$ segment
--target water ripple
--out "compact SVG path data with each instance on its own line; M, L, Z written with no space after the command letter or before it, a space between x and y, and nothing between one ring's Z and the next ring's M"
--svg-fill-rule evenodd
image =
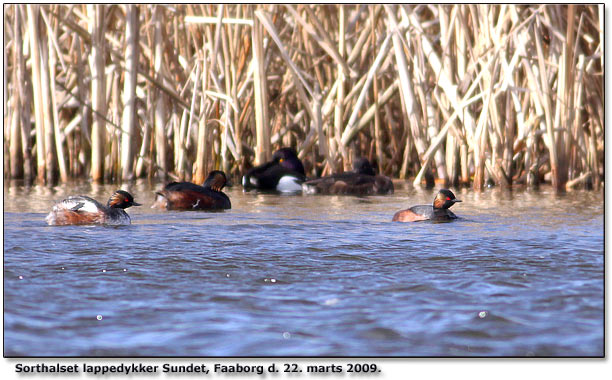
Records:
M561 201L546 192L502 193L461 193L464 202L453 209L463 218L454 223L389 223L394 212L410 203L425 203L432 193L400 190L393 197L344 197L270 196L229 189L233 209L222 213L162 212L141 207L129 210L134 224L120 227L48 227L43 220L54 199L36 199L29 210L12 209L11 195L5 191L4 236L5 351L7 355L93 356L122 355L214 356L235 355L427 355L507 355L518 356L603 354L603 205L597 193L577 192ZM146 204L153 200L151 190L142 186L138 200ZM100 196L109 192L102 186Z

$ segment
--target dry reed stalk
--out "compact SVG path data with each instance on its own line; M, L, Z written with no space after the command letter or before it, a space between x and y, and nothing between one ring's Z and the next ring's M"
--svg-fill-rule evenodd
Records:
M258 165L263 163L270 159L269 130L269 124L268 105L269 107L267 88L267 78L265 70L265 60L263 42L263 27L261 21L255 17L253 5L249 9L249 14L253 22L252 31L252 40L253 56L252 60L253 74L254 98L256 137L255 164Z
M357 122L357 118L359 114L359 111L363 104L372 81L378 70L382 61L385 57L390 48L390 42L392 38L391 34L388 34L384 41L376 58L369 69L365 78L365 81L350 117L342 134L341 144L347 147L349 143L356 134L358 126Z
M335 100L333 109L334 113L334 143L330 144L333 150L339 151L340 157L334 158L341 158L344 164L343 169L346 169L349 160L348 153L341 139L344 130L343 126L344 104L345 92L348 73L344 71L344 66L338 63L337 73L338 77L335 83L336 91L332 88L330 92L330 98L335 95ZM339 13L338 48L341 59L346 56L346 45L345 6L340 6ZM341 166L336 165L333 169L336 173Z
M563 152L563 164L560 181L563 186L572 175L575 167L569 162L575 154L571 154L573 149L575 152L576 144L571 141L573 136L572 129L577 129L574 123L576 110L575 103L574 79L576 79L575 66L576 68L576 56L578 44L575 33L580 31L583 19L582 14L579 18L578 28L576 28L576 4L569 4L567 10L567 22L565 40L561 57L564 77L557 87L562 94L561 98L557 98L557 106L560 110L561 123L555 123L556 126L560 126L563 131L558 142L560 148Z
M255 124L257 140L255 151L255 164L258 165L267 161L271 158L270 145L270 136L268 108L269 104L268 99L267 80L265 66L265 60L263 42L263 26L261 20L255 17L254 10L252 6L249 10L253 23L251 30L253 45L253 59L252 63L253 69L253 81L255 104Z
M458 149L458 142L453 134L447 134L446 138L445 157L445 162L447 170L448 178L448 184L454 186L458 186L458 167L457 163L459 162L458 157L459 150Z
M443 108L440 110L445 114L446 122L436 137L431 140L432 141L426 152L422 157L422 166L413 183L414 184L420 184L431 159L432 159L434 154L443 141L449 129L454 122L455 118L459 118L461 114L469 114L465 111L469 105L483 98L484 94L482 93L472 96L482 77L486 72L486 70L481 70L478 74L470 87L467 91L463 99L460 102L454 101L454 112L449 117ZM465 182L467 182L467 161L465 166L462 165L464 175L463 177ZM440 98L437 103L441 103Z
M233 177L242 173L256 147L267 145L267 155L282 145L296 146L311 168L335 171L342 164L348 169L352 156L359 154L378 158L380 169L394 176L408 177L417 174L418 182L429 172L443 182L447 173L452 183L459 175L465 184L478 168L477 182L492 176L499 184L514 181L534 186L544 174L558 184L582 178L571 185L598 186L602 178L604 118L602 7L588 6L439 5L389 6L231 5L136 6L145 21L138 29L142 35L138 71L144 84L139 92L151 107L135 121L133 133L122 133L112 125L128 123L117 110L121 103L118 90L127 88L130 76L120 76L121 70L129 71L131 64L124 54L130 39L120 37L129 23L119 7L75 6L43 6L42 13L24 5L10 8L5 17L5 89L6 95L5 140L7 170L15 174L20 166L27 170L27 155L33 142L39 162L32 166L45 182L59 173L62 179L94 171L94 153L101 150L103 177L118 179L129 166L137 175L190 177L192 159L194 179L199 170L222 167ZM101 46L107 51L98 70L104 90L94 90L87 80L96 77L93 57ZM193 89L197 65L206 65L210 81L205 90ZM93 24L104 17L108 28L102 38L95 36ZM257 128L257 101L270 117ZM49 85L46 108L43 88L35 89L44 74ZM97 110L98 99L110 98L109 112ZM251 45L255 23L260 23L260 42ZM30 134L29 115L33 111L37 132ZM467 95L467 87L480 86L479 95ZM122 146L128 140L138 145L142 128L141 148ZM83 57L89 55L91 68L84 64ZM168 148L177 154L168 162ZM70 169L62 170L62 162L67 159ZM377 36L389 23L389 33ZM103 127L92 131L96 120ZM395 54L387 54L392 41ZM27 35L17 32L27 26ZM108 139L108 149L99 145Z
M34 177L33 170L32 149L30 136L32 128L31 123L31 77L26 68L25 58L23 54L23 49L22 42L27 44L27 39L21 40L22 36L20 34L19 39L19 46L17 49L17 54L16 74L18 79L15 85L16 91L19 95L20 102L19 119L19 123L21 127L21 144L24 160L24 178L27 184L31 183ZM16 30L21 33L25 29L26 5L19 5L15 7L15 18L19 20L19 26Z
M103 135L107 143L106 146L110 145L110 154L105 153L104 167L106 167L105 178L121 178L121 160L120 155L121 137L122 133L120 128L105 128ZM117 71L116 65L109 65L111 70L107 72L107 81L106 85L107 91L107 97L106 101L108 110L108 115L107 126L116 126L120 119L121 108L119 77L120 75Z
M56 49L52 47L49 51L49 62L48 64L50 81L51 111L53 118L53 134L55 146L55 150L57 153L57 159L60 175L61 182L68 182L68 170L66 166L66 160L63 145L63 141L65 138L60 128L60 122L57 97L58 93L56 89ZM57 19L54 28L49 23L43 9L41 9L41 14L47 25L48 35L48 46L52 46L56 47L55 41L58 30L58 24ZM60 62L62 61L61 56L63 55L59 54Z
M89 18L88 27L92 39L91 52L89 59L91 75L91 96L94 113L93 117L91 137L92 141L91 177L94 182L102 182L104 175L104 158L105 136L105 121L103 117L107 110L106 95L105 54L106 49L104 13L105 9L103 5L87 5L87 13Z
M77 93L80 107L78 112L82 116L80 125L80 129L82 140L87 143L85 146L91 147L91 134L89 129L91 117L91 98L87 96L87 86L85 82L86 65L80 52L84 51L84 43L82 38L77 34L75 37L75 44L79 51L74 53L74 59L76 63L75 73L76 81L75 85L77 89Z
M137 113L144 122L143 129L143 136L142 143L136 158L137 158L135 169L135 177L140 178L144 176L145 172L145 164L149 164L148 172L152 171L152 161L151 156L147 157L147 153L152 151L152 143L151 132L152 128L150 120L153 120L148 116L152 113L147 114L148 110L139 109L137 109ZM148 95L147 104L152 104L150 92Z
M505 94L506 100L506 112L504 124L505 127L503 140L505 141L501 168L502 168L508 181L508 185L512 186L512 179L514 175L513 170L513 142L515 141L514 130L514 125L516 120L515 116L516 114L512 108L512 94L507 90Z
M38 35L41 41L38 41L40 65L40 94L42 109L44 137L45 163L45 171L46 179L45 183L50 184L55 184L56 180L56 170L57 160L55 152L55 132L54 120L51 110L52 105L51 94L51 90L49 70L55 71L52 66L53 60L49 60L50 48L49 50L48 38L43 38L42 31L42 26L40 22L42 13L42 8L38 7L37 11L38 23Z
M44 138L46 179L46 183L51 184L55 184L56 180L56 170L55 137L54 133L55 129L51 108L52 107L50 77L49 72L51 64L49 57L50 51L48 42L48 38L42 38L42 28L39 22L39 35L42 39L39 42L41 65L40 79L41 83L41 92L44 122L43 126L44 132ZM42 8L39 8L39 14L42 15Z
M203 24L217 24L219 21L218 17L198 16L193 16L185 16L184 20L186 23ZM226 25L242 25L253 26L253 20L251 19L233 18L223 17L220 22Z
M483 103L483 109L479 117L474 140L474 161L475 171L473 183L473 189L479 191L483 190L485 182L485 167L486 163L485 156L485 148L488 130L487 123L489 115L491 101L494 96L493 91L493 75L487 70L483 70L483 86L487 86Z
M387 87L379 97L377 102L378 106L385 105L393 99L393 97L399 88L399 79L397 79L388 87ZM376 104L372 104L363 114L360 118L356 125L355 132L356 133L358 132L370 123L375 116L376 108Z
M134 136L136 129L136 103L137 99L136 94L137 72L139 56L139 46L140 42L139 29L139 10L137 6L133 5L126 5L126 15L125 32L126 46L123 99L123 109L121 137L121 166L122 172L121 177L125 180L131 180L134 176L133 170L134 148Z
M228 44L230 55L231 89L230 95L237 106L231 111L233 112L234 138L236 154L235 161L235 170L241 172L245 172L244 162L243 143L244 137L243 137L245 126L241 121L241 117L243 113L241 106L241 102L238 97L238 91L241 84L240 80L243 73L243 69L246 61L246 53L243 46L240 45L241 35L245 34L245 30L242 26L232 27L228 33L230 36ZM241 17L241 12L243 7L237 7L236 12L236 17Z
M220 30L222 34L221 38L224 68L225 89L225 93L229 100L226 104L226 109L229 131L229 136L228 147L234 158L234 162L238 162L242 154L242 144L235 142L240 141L240 131L239 118L240 110L238 109L239 105L236 95L237 91L236 86L236 73L234 61L234 47L230 47L231 38L229 36L229 26L222 26ZM223 10L227 13L227 7ZM229 172L229 164L228 169Z
M538 61L538 73L540 84L536 89L544 110L545 120L545 124L547 135L544 141L549 150L552 175L552 183L554 188L558 190L562 188L559 182L559 158L554 130L553 128L552 107L549 94L543 92L543 89L548 89L548 72L545 66L545 59L542 46L542 39L538 29L541 29L541 21L539 17L536 17L536 24L533 25L533 33L535 42Z
M296 21L302 26L304 31L313 38L322 49L326 52L336 61L337 65L341 66L343 71L348 74L351 70L338 51L333 47L333 43L325 30L308 4L300 7L305 10L309 17L309 21L311 21L313 25L312 26L303 18L300 15L291 5L285 4L285 6L290 12Z
M204 104L206 97L202 95L200 108L201 112L200 116L198 132L196 160L194 164L195 171L193 179L195 183L202 183L206 180L207 172L206 158L208 154L207 134L208 130L207 125L207 116ZM206 93L208 86L208 80L209 78L206 60L203 60L203 69L201 74L202 86L202 92Z
M12 98L12 112L10 124L10 144L9 148L10 162L10 178L24 178L24 167L25 155L23 154L22 135L22 125L23 116L22 111L26 112L22 106L22 99L26 95L23 88L24 66L23 48L20 9L20 5L14 5L12 9L14 13L14 22L12 31L14 40L13 51L13 79L14 92ZM7 73L6 65L8 60L6 56L7 52L5 48L5 57L4 61L5 69L5 73ZM5 89L5 94L9 93ZM7 81L5 81L5 86L7 85Z
M451 7L438 5L437 10L440 23L440 42L442 53L443 66L453 68L453 47L451 43L451 39L453 34L453 26L456 22L456 6ZM447 135L446 154L439 150L435 154L435 161L437 165L437 171L438 177L443 179L444 185L446 188L449 183L456 183L456 176L455 165L456 159L455 138L451 135ZM435 120L435 110L431 94L428 92L426 97L427 101L427 116ZM437 126L438 128L428 128L430 142L439 131L439 121L432 124L428 122L429 125ZM417 54L419 64L424 64L424 58L419 57L423 54ZM441 108L448 108L448 102L444 98ZM422 69L423 73L427 73L425 69ZM425 77L420 80L425 82ZM421 49L418 53L422 53Z
M185 141L186 133L189 117L187 110L183 110L179 119L178 114L174 119L175 122L174 127L174 159L175 171L180 181L184 181L188 179L185 172L186 164L186 143Z
M315 92L313 100L313 110L315 117L313 121L314 129L316 129L318 138L319 146L318 152L320 156L324 157L325 161L324 168L326 164L328 168L328 173L334 167L333 162L327 143L327 139L325 135L323 129L323 124L321 108L321 100L322 96L319 92L318 86L315 86Z
M137 120L142 120L143 137L137 157L135 171L135 178L141 178L147 176L150 182L155 171L154 164L154 141L153 128L154 116L153 107L136 107ZM139 55L150 62L153 62L153 50L149 47L153 46L154 36L154 27L151 13L145 11L143 15L144 23L149 26L148 30L139 37L140 43L138 48L145 47L139 50ZM136 82L136 91L140 88L145 95L144 104L149 105L154 104L154 92L151 85L147 83L142 87L138 87L138 82Z
M186 178L191 178L192 169L187 160L187 156L191 143L191 132L190 134L191 127L195 122L194 118L197 95L199 94L199 90L201 67L199 60L196 64L195 76L193 76L193 85L191 105L188 113L185 113L185 124L181 124L181 137L180 135L181 148L179 152L179 171L184 172L185 174Z
M23 178L23 165L21 141L20 114L18 110L19 106L19 99L16 95L12 102L12 115L9 115L10 119L9 135L6 148L8 148L9 160L9 165L8 170L4 172L9 174L10 178Z
M420 45L423 50L423 54L427 59L428 63L437 77L437 83L443 91L444 94L451 104L455 111L458 111L457 115L461 121L466 133L468 144L472 147L474 121L470 112L461 112L458 100L457 88L453 84L451 77L447 72L448 68L443 67L431 44L424 34L420 34ZM418 30L422 30L421 25L413 14L409 14L406 19ZM420 184L420 177L418 183L416 177L413 184Z
M155 132L156 160L159 169L157 174L164 182L167 178L169 169L168 166L166 128L169 118L167 114L167 104L166 93L158 92L155 104L154 120ZM156 5L154 12L153 20L154 30L154 55L153 70L158 83L162 82L166 83L167 81L165 73L167 69L165 65L163 54L163 46L164 42L163 33L163 20L164 16L163 9L160 5Z
M382 136L381 123L379 111L379 97L378 80L374 77L373 84L374 122L374 138L376 150L376 155L379 173L381 173L384 166L383 141ZM371 40L372 50L376 52L376 22L374 18L374 13L373 8L370 8L371 32Z
M313 91L305 80L304 76L287 52L273 24L266 14L259 10L254 12L258 19L276 44L284 60L288 65L292 74L293 81L298 91L299 98L303 104L306 111L311 119L311 120L315 118L307 96L306 91L312 96Z
M400 90L402 102L404 109L403 109L409 120L409 125L412 136L413 142L420 156L424 154L426 149L426 142L423 132L422 134L423 125L416 103L415 96L412 90L411 84L412 80L408 70L407 60L404 51L404 47L400 35L400 27L393 11L390 6L385 5L385 9L389 21L390 31L392 38L397 68L399 72L400 82Z
M251 31L253 44L253 59L252 63L253 71L253 96L255 99L255 124L257 140L255 151L255 163L258 165L263 163L270 159L270 150L269 137L270 133L269 126L267 81L265 67L265 61L263 43L263 28L261 22L254 17L253 8L249 9L253 22L253 26Z
M45 155L44 140L43 136L44 132L44 123L43 102L42 97L41 70L42 72L41 63L39 41L39 5L27 5L28 25L28 32L30 45L32 80L35 117L36 139L37 163L37 179L39 183L45 183L45 170L46 166Z

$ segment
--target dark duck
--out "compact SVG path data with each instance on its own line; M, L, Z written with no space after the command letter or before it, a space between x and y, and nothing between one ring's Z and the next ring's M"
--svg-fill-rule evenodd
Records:
M340 194L361 195L384 194L392 194L395 190L392 182L388 177L376 174L369 161L365 158L360 158L354 162L353 171L339 174L336 174L307 181L303 184L303 192L310 194Z
M457 216L448 209L456 203L461 201L449 190L443 189L438 192L435 198L432 205L417 205L398 212L394 215L392 221L407 222L412 222L426 220L443 221L457 219Z
M267 191L292 192L302 191L302 184L306 179L303 165L296 153L292 148L282 148L275 152L271 161L251 169L243 176L242 183L245 190L255 189Z
M191 182L173 182L166 185L164 189L156 193L156 200L152 207L169 210L214 210L231 209L231 203L229 197L221 191L228 181L224 172L215 170L211 172L201 187Z
M85 196L71 196L55 204L46 218L46 222L50 225L84 225L95 224L124 225L132 223L125 209L132 206L140 206L140 204L135 202L133 196L128 192L121 190L117 190L111 196L108 201L106 206L92 198Z

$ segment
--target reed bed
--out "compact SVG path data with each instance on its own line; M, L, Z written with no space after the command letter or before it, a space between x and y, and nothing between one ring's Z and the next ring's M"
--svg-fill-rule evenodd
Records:
M422 185L466 185L480 190L490 182L506 188L519 183L534 187L548 181L559 191L574 187L598 188L602 185L604 140L603 5L343 5L20 5L4 5L5 56L4 139L5 178L19 178L49 185L85 177L97 182L146 178L158 180L180 179L202 182L210 170L221 169L236 178L252 166L267 161L278 147L294 146L311 177L349 169L355 157L364 156L375 162L381 173Z

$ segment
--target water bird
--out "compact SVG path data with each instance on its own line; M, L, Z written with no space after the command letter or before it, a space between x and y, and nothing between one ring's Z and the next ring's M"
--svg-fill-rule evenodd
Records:
M307 181L302 185L304 193L311 194L349 194L353 195L390 194L394 193L394 187L392 182L388 177L376 174L369 161L365 158L360 158L354 162L353 171L331 175Z
M441 189L434 198L433 205L419 205L413 206L405 210L399 211L394 215L392 221L407 222L412 222L426 220L442 221L447 220L457 219L457 216L448 209L461 200L457 199L451 191L447 189Z
M140 206L141 204L135 202L133 196L128 192L121 190L117 190L111 196L108 201L106 206L92 198L85 196L71 196L56 203L46 218L46 222L50 225L82 225L95 224L124 225L131 224L131 219L124 209L133 206Z
M304 168L294 149L290 148L282 148L275 152L271 161L258 166L251 169L243 176L242 183L245 190L256 189L261 190L285 192L296 192L302 190L302 183L306 180Z
M222 190L227 183L227 178L223 171L214 170L210 172L202 186L189 182L173 182L166 185L164 189L156 193L156 200L152 207L168 210L212 210L231 209L231 203L229 198Z

